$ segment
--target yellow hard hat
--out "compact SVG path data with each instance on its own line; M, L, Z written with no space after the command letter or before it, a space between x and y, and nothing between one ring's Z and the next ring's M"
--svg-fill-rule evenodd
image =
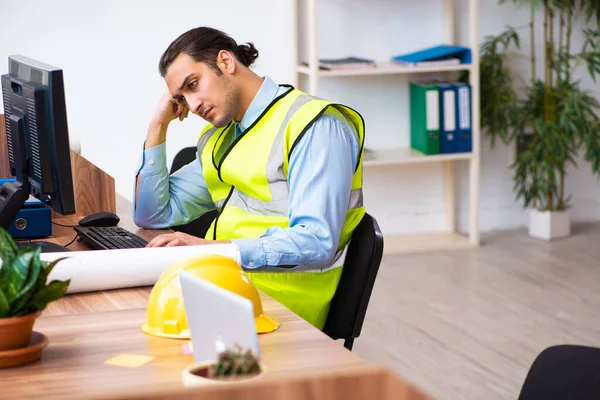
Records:
M164 271L152 289L148 302L147 311L147 321L142 327L143 332L156 336L174 338L189 339L190 335L185 312L179 276L179 271L185 271L191 274L248 299L253 303L256 327L257 333L265 333L275 331L281 325L277 320L264 314L260 297L257 290L239 265L231 258L219 255L208 255L196 256L177 261Z

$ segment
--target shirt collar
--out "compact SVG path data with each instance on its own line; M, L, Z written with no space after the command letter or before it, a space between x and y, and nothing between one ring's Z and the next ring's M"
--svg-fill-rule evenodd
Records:
M276 97L280 86L268 77L264 77L264 81L244 115L241 121L237 123L239 131L242 132L252 125L267 107Z

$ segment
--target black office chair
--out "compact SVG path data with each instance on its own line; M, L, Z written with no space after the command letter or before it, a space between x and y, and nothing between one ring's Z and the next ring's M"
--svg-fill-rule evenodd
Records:
M384 243L383 236L377 222L373 217L366 213L354 231L349 245L339 285L333 298L323 332L334 339L344 339L344 345L347 349L352 350L354 339L360 336L369 301L382 258Z
M600 398L600 348L577 345L556 345L545 349L540 353L531 366L521 389L518 400L562 400L566 399L589 400Z
M204 238L212 222L219 213L215 210L209 212L186 224L171 227L171 229L192 235L197 237ZM186 147L179 151L174 158L171 166L170 173L171 174L193 161L196 157L197 147Z
M178 152L174 158L171 166L170 173L171 174L193 161L196 157L197 147L187 147L182 149Z

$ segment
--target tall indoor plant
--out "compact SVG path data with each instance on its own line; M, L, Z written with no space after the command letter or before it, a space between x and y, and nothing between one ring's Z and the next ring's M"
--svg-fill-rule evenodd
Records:
M581 152L589 163L594 174L600 174L600 104L591 92L583 89L574 72L580 66L585 66L593 81L600 72L600 0L500 0L500 3L512 2L529 8L530 24L521 28L510 27L496 36L487 36L481 46L481 127L490 138L492 145L499 139L505 143L517 142L519 150L514 165L514 190L525 207L531 207L529 231L532 236L549 239L570 234L569 197L565 192L565 180L567 164L577 166L575 158ZM514 55L530 62L530 76L526 79L517 75L512 69L510 60ZM581 32L585 41L580 48L573 48L573 29L575 22L581 15L585 20L585 25ZM515 53L513 49L520 50L519 32L522 28L529 31L531 45L527 54ZM544 43L543 57L540 61L535 55L536 43ZM543 66L543 73L538 77L538 65ZM543 19L541 24L536 24L536 16Z

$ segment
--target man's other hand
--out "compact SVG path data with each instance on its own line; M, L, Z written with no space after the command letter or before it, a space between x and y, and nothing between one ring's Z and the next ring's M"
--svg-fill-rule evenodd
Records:
M202 239L197 237L180 232L174 232L176 233L166 234L160 235L156 237L149 242L146 247L167 247L178 246L201 245L219 244L223 244L232 243L228 240L218 240L220 241Z

